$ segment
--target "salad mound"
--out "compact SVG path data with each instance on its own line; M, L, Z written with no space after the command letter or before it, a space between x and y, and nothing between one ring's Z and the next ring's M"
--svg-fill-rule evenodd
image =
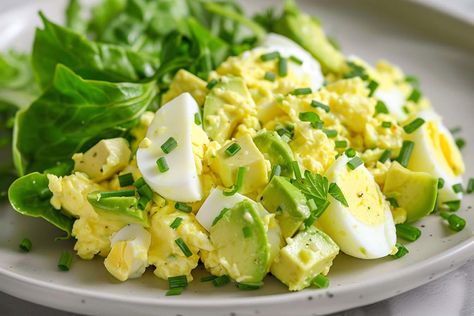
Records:
M451 134L420 89L418 81L385 60L372 65L357 57L345 55L324 32L318 20L299 10L294 1L287 1L281 13L271 9L248 19L234 1L104 0L92 8L89 20L83 17L84 10L78 0L69 0L64 27L53 22L40 12L43 28L37 29L31 55L10 52L0 55L0 107L7 134L3 142L12 144L12 160L7 162L2 178L12 207L22 215L40 217L65 232L65 238L76 238L74 250L85 261L101 255L106 270L120 281L141 277L149 267L157 277L169 281L168 295L179 295L193 279L192 272L201 262L210 275L203 279L221 287L233 280L242 291L260 288L269 272L292 291L329 286L330 265L340 253L366 260L388 257L399 259L409 252L405 244L420 237L421 231L411 224L435 212L453 231L463 230L466 221L454 213L460 206L463 193L462 178L465 169L460 150L461 142ZM62 254L60 268L67 271L72 258ZM471 178L465 192L472 193L474 184Z

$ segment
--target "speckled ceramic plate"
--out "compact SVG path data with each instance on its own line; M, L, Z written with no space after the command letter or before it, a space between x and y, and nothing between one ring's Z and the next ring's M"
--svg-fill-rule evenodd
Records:
M465 199L460 213L468 220L468 227L460 233L454 235L435 217L430 217L419 223L423 236L410 246L410 255L398 260L363 261L341 255L336 260L330 273L331 285L328 289L288 293L285 287L271 277L267 278L263 289L251 292L239 291L232 286L217 289L205 283L193 282L183 295L175 297L163 296L168 284L159 280L149 270L142 279L119 283L109 276L100 260L88 262L77 259L69 273L57 272L56 263L61 250L72 247L72 242L54 242L58 232L42 221L19 216L7 205L0 206L0 290L27 300L52 307L86 314L117 315L257 315L261 314L282 315L309 315L329 313L378 301L419 286L452 270L461 265L474 255L474 215L467 208L474 203L472 195ZM443 14L409 2L365 0L353 1L301 1L304 10L320 17L328 33L338 38L346 53L358 55L372 62L382 57L398 64L409 73L416 74L421 78L423 92L430 97L436 109L443 115L448 126L462 125L468 145L464 152L465 161L472 162L474 158L474 133L474 109L473 105L474 95L474 26ZM63 13L63 1L43 0L0 14L0 50L11 46L27 50L31 43L34 27L40 23L35 11L41 9L58 21ZM28 254L18 252L18 243L26 235L34 241L34 250ZM243 2L249 12L272 4L270 0L248 1ZM467 163L467 175L473 176L473 164Z

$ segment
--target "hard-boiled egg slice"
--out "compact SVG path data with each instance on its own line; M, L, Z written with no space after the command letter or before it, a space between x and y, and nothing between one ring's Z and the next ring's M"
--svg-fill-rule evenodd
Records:
M453 185L463 182L461 176L465 170L465 166L460 152L450 132L443 124L440 117L432 111L423 111L417 115L424 119L425 123L419 128L410 134L407 134L405 138L414 142L415 144L408 166L410 170L427 172L436 177L442 178L445 182L443 187L439 191L438 202L440 204L449 201L462 199L462 192L455 193L453 189Z
M151 241L150 233L140 225L136 224L131 224L126 226L113 235L111 239L111 250L104 262L106 269L115 277L121 281L124 281L130 278L139 278L144 272L148 263L148 252Z
M352 159L344 155L337 159L327 172L326 176L330 182L334 182L339 186L347 201L348 207L331 197L329 206L320 218L318 222L321 227L338 245L343 252L354 257L365 259L373 259L387 256L395 250L396 236L395 226L389 206L370 172L363 164L353 170L346 164Z
M184 93L164 105L156 112L155 116L148 129L146 137L141 143L136 155L138 167L142 174L144 179L153 190L164 197L175 201L188 202L199 201L202 197L202 191L201 184L196 166L193 150L193 142L194 134L205 134L200 126L195 125L194 118L196 113L200 113L197 103L189 93ZM169 153L164 153L161 147L171 136L177 142L177 146ZM168 166L169 170L161 173L157 165L157 160L163 156Z
M389 112L391 114L399 121L403 121L408 117L403 108L406 102L406 97L398 87L394 86L387 89L380 88L375 90L374 96L381 101L386 105Z
M259 48L263 48L266 52L271 52L275 51L279 52L282 57L286 58L295 57L303 63L300 65L291 61L288 62L289 69L298 77L308 76L310 81L312 90L316 91L323 85L324 79L319 62L314 59L310 53L293 41L284 36L273 33L269 33L261 43Z

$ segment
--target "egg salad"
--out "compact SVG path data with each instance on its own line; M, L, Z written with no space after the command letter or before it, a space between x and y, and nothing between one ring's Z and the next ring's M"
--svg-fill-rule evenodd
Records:
M103 257L105 270L120 281L141 277L148 270L170 284L169 295L179 294L193 278L193 270L202 265L210 275L203 280L221 286L231 281L244 290L260 288L269 272L292 291L327 286L333 260L342 253L365 261L387 257L398 259L408 253L406 242L416 240L422 232L411 224L432 213L440 214L453 230L463 230L465 221L453 213L459 208L463 193L462 178L465 168L458 144L415 81L389 62L381 61L373 65L354 55L346 56L331 43L315 20L287 4L285 11L264 34L250 44L230 53L204 75L193 67L179 67L155 84L159 90L147 108L136 114L126 127L119 124L124 112L116 112L117 124L125 133L111 137L106 133L76 148L68 160L74 167L68 172L47 171L32 173L17 180L10 189L10 200L17 211L24 212L25 205L15 192L31 177L36 177L29 188L51 213L65 218L49 218L50 222L70 233L77 240L74 249L79 257L88 260L98 256ZM68 231L59 219L71 224ZM38 188L43 182L48 186L44 189Z

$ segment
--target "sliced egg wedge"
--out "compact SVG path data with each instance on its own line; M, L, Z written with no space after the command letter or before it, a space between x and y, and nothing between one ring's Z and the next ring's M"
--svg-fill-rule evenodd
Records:
M153 191L168 199L183 202L194 202L202 199L202 189L193 151L193 138L200 137L204 132L201 127L196 125L194 121L195 114L200 112L197 103L189 93L184 93L162 106L156 113L154 118L149 127L145 138L141 143L136 155L138 167L144 179ZM164 153L161 146L171 138L175 139L177 145L170 153ZM169 170L160 171L157 165L157 159L164 157Z
M130 278L138 278L143 274L148 264L148 252L151 241L150 233L140 225L136 224L131 224L124 227L113 235L111 239L111 250L104 262L106 269L116 278L121 281L124 281Z
M332 197L329 198L330 205L318 220L320 226L338 245L343 252L351 256L363 259L374 259L386 256L394 252L396 240L396 231L389 205L371 174L363 164L352 170L347 163L352 159L342 154L327 171L326 176L330 182L336 183L340 188L348 203L347 207Z
M466 169L460 152L450 132L443 124L441 118L435 112L427 110L419 113L418 116L424 119L425 123L415 131L405 136L406 139L413 141L415 145L408 164L408 169L416 171L422 171L444 180L444 186L439 190L438 201L440 205L448 201L458 200L462 199L462 192L457 193L453 190L453 186L462 182L462 175Z

